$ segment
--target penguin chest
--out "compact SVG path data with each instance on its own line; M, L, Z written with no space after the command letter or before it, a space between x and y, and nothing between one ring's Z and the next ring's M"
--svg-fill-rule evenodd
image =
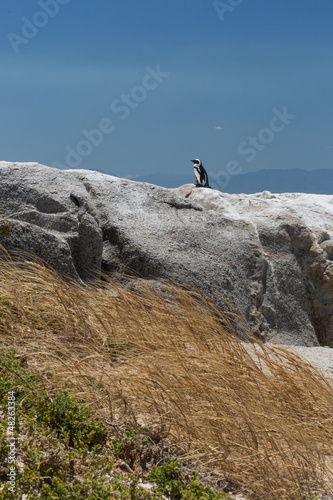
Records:
M201 184L201 174L198 168L196 167L194 167L194 172L196 180L197 185L198 184Z

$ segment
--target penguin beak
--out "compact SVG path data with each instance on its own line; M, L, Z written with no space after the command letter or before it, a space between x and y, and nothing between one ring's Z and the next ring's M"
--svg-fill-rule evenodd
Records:
M194 163L196 160L189 160Z

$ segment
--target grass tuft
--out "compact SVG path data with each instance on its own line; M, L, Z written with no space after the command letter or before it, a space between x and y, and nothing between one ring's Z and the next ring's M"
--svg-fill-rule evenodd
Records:
M178 454L178 465L165 465L165 471L179 473L177 467L189 462L208 474L214 473L220 484L234 484L254 498L274 500L311 500L318 494L333 498L332 454L333 450L333 393L331 384L308 363L295 354L277 346L267 346L252 338L250 347L241 342L232 331L232 318L222 314L200 297L170 285L156 291L153 287L135 282L130 285L108 282L84 287L66 281L34 259L12 260L4 254L0 262L0 337L3 349L16 351L18 365L27 364L43 385L44 399L38 403L38 419L53 427L58 437L67 438L69 446L82 441L90 446L104 441L103 428L118 426L130 421L133 426L144 426L156 433L161 433ZM193 494L196 479L192 478L192 489L186 489L180 476L172 486L186 498L213 498L203 490ZM80 410L67 399L74 396L91 407L104 425L95 429L89 412L85 406ZM86 425L71 433L70 425L81 412L86 415ZM136 468L135 455L130 465ZM125 447L121 442L118 452Z

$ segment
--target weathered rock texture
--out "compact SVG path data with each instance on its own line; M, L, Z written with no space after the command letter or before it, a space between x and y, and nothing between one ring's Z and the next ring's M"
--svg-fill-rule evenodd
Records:
M96 172L79 170L63 171L32 163L15 163L0 162L0 242L9 250L23 248L34 252L60 271L78 280L87 280L92 273L103 271L109 273L133 272L144 279L157 280L170 279L189 289L196 289L218 306L235 312L245 319L253 332L266 340L295 345L315 346L320 344L333 346L333 196L321 195L259 193L254 195L231 195L190 185L173 190L117 178Z

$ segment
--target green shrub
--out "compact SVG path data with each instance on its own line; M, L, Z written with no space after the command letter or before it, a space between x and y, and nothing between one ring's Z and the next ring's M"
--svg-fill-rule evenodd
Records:
M194 471L189 481L185 478L181 468L177 465L177 461L175 458L174 460L170 460L161 466L155 468L153 472L149 475L149 479L155 482L157 487L157 490L170 497L171 500L217 500L222 499L227 500L227 497L222 493L216 492L204 485L197 479L198 473Z
M183 473L176 460L170 461L161 466L157 467L143 481L151 481L156 485L153 491L145 491L138 487L138 479L129 474L114 476L111 482L106 481L105 475L110 475L113 469L114 459L119 458L128 461L142 451L149 444L145 436L147 429L132 429L130 425L120 438L111 440L113 447L108 449L105 445L107 432L101 421L94 417L92 409L84 402L70 397L67 391L60 392L52 399L47 395L39 378L30 372L26 366L22 366L22 358L13 351L9 353L0 352L0 402L5 412L7 404L9 391L15 394L15 404L17 426L15 436L21 436L17 443L17 450L24 464L23 472L17 469L15 492L11 492L7 483L7 470L6 460L8 453L6 436L7 424L5 419L0 422L0 465L2 465L0 480L4 486L0 493L0 500L21 500L24 493L26 500L32 500L38 497L42 500L106 500L117 497L121 500L160 500L164 495L173 500L218 500L226 497L201 484L197 479L197 473L193 473L190 479Z
M56 431L58 437L68 440L69 446L80 446L84 445L91 446L103 442L106 435L106 430L102 424L92 417L92 409L83 402L79 402L69 397L68 392L64 391L51 400L47 395L39 396L36 407L37 417L37 423L45 425Z

